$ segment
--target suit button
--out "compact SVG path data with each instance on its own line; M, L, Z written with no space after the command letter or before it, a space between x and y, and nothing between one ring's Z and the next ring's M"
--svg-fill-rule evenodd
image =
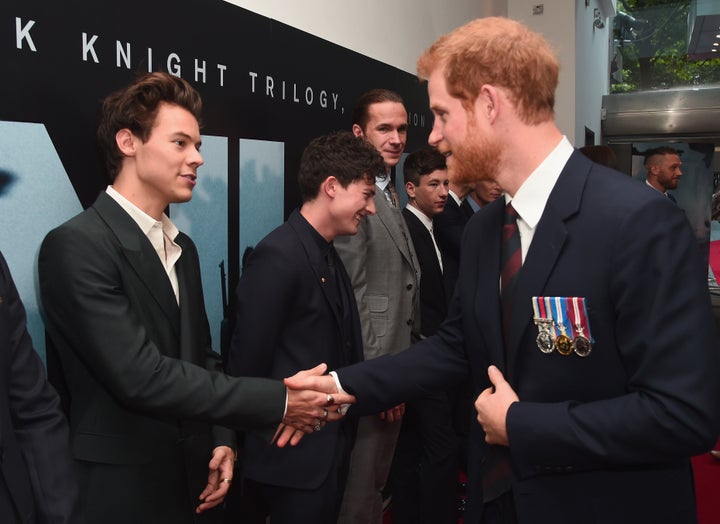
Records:
M412 319L408 319L406 323L408 324L406 325L412 326L414 322L413 321Z
M412 284L407 284L406 288L408 289L406 290L411 290L413 286Z

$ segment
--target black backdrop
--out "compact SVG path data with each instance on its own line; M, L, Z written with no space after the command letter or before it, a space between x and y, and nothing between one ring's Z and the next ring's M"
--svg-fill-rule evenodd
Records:
M168 70L192 82L204 99L203 134L228 137L228 272L230 289L234 289L238 276L239 215L238 202L239 166L239 138L280 141L285 143L285 216L299 203L295 177L301 151L311 138L338 129L349 129L353 103L362 92L375 87L387 87L403 94L410 116L408 150L424 146L432 123L425 88L413 75L220 0L150 1L126 0L122 2L27 0L3 0L0 4L0 120L43 123L83 207L87 207L107 184L95 147L95 124L100 100L110 92L130 82L139 73L150 70Z

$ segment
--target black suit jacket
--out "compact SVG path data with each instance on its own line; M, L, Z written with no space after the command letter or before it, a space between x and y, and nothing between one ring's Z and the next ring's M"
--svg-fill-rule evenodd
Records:
M447 299L446 283L436 252L430 232L415 214L405 207L402 212L408 228L417 256L421 270L420 291L420 332L422 336L428 336L434 333L443 321L447 313Z
M434 218L434 228L436 240L444 258L444 273L449 291L448 299L450 298L457 282L460 257L461 238L466 225L471 215L466 212L461 206L459 206L453 197L449 195L443 211Z
M295 210L286 222L266 236L255 248L247 263L237 288L237 309L236 324L227 366L231 373L281 379L324 362L332 369L362 360L362 345L359 318L349 278L338 256L336 271L348 302L345 322L338 312L336 291L329 278L326 262L318 246L313 227ZM294 447L277 448L251 435L245 440L244 473L246 477L262 483L293 488L315 489L324 481L331 466L340 431L348 431L347 424L354 424L353 420L346 419L340 423L327 425L323 430L306 436Z
M0 252L0 515L5 524L65 523L70 524L82 522L78 504L79 498L78 487L70 451L68 426L60 407L58 395L46 380L42 363L34 350L26 326L25 311L4 258Z
M260 379L235 379L218 372L219 356L212 351L196 248L190 239L181 232L175 240L184 249L176 265L180 294L179 307L165 271L149 240L129 215L104 191L90 208L49 233L42 244L39 257L40 290L49 336L58 353L69 394L69 412L74 457L84 466L83 488L91 513L106 522L124 521L123 510L163 514L161 495L190 510L188 520L207 481L207 466L213 446L233 443L232 431L219 429L211 435L211 422L239 429L261 429L271 434L282 418L286 392L283 384ZM174 469L185 470L188 476L186 493L157 493L158 487L147 486L157 498L135 498L121 485L116 492L94 489L118 471L117 464L142 471L143 466L157 460L161 453ZM142 493L144 476L138 474L131 493Z
M357 395L357 411L370 413L456 381L469 366L477 393L488 387L487 366L498 365L521 399L511 405L506 418L514 495L520 523L637 522L694 522L696 518L689 457L711 449L720 430L720 358L719 343L697 245L683 211L645 185L591 162L575 151L564 168L550 196L516 284L508 346L504 350L498 289L504 201L496 201L471 219L464 234L459 283L447 319L437 334L403 353L339 371L340 384ZM535 342L538 331L533 322L531 296L585 297L595 347L587 358L540 352ZM469 497L465 522L478 523L482 510L481 465L488 452L480 426L474 420L469 444Z

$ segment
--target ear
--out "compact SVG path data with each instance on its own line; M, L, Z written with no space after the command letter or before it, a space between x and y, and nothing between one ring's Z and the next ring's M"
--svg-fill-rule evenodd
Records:
M409 198L414 199L415 197L415 187L416 187L413 183L408 181L405 185L405 188Z
M364 137L364 134L362 128L357 124L353 124L352 129L352 133L357 137Z
M336 196L339 188L341 187L339 182L335 176L329 176L321 183L320 192L324 193L328 197L332 199Z
M481 88L475 103L475 108L476 116L486 118L488 123L492 124L498 118L501 105L501 94L495 86L488 84L484 84Z
M118 131L115 136L116 143L121 153L125 156L135 156L136 152L136 138L130 130L125 128Z

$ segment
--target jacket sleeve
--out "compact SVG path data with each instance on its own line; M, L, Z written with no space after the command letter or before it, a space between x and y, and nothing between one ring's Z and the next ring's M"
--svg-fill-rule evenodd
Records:
M8 398L3 401L8 402L15 436L23 456L32 488L35 507L40 522L65 523L82 522L78 503L79 499L78 487L70 451L68 426L61 409L58 395L46 379L42 363L34 350L26 326L25 311L4 259L0 253L0 316L0 324L8 328L8 334L3 327L0 344L11 369L1 371L8 379Z
M104 385L119 403L132 410L155 416L204 421L238 429L268 430L277 426L284 415L285 387L281 382L257 378L234 378L189 362L163 354L148 335L144 318L140 318L128 296L123 271L130 271L124 263L120 247L110 234L96 232L103 227L90 223L83 223L74 227L64 226L49 233L41 246L39 258L40 291L48 329L59 350L73 354L98 382Z

